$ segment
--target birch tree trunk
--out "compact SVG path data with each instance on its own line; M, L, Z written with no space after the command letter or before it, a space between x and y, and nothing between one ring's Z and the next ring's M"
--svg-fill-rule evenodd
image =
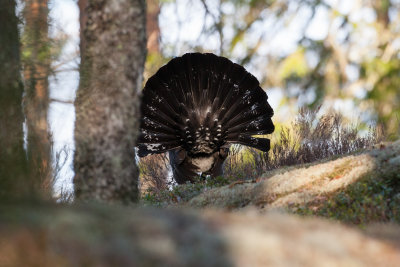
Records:
M135 155L134 148L139 125L139 108L140 104L139 93L146 54L146 37L145 24L146 16L144 0L89 0L86 8L87 22L83 32L85 48L81 55L83 59L81 67L81 80L75 104L76 112L75 137L76 150L74 160L75 175L74 180L76 198L82 200L94 200L108 202L130 203L136 201L138 194L138 172L135 162Z

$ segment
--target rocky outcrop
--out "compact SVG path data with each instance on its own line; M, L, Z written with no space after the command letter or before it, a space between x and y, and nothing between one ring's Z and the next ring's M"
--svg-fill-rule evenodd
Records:
M280 169L267 173L255 181L238 182L230 185L210 190L205 192L190 200L188 205L194 207L216 207L230 209L235 209L249 206L253 206L267 210L276 209L283 209L295 205L304 205L318 199L324 199L333 195L341 189L362 179L373 179L378 176L381 177L400 174L400 141L390 144L383 144L379 145L373 150L323 162L314 163L297 167L292 167Z

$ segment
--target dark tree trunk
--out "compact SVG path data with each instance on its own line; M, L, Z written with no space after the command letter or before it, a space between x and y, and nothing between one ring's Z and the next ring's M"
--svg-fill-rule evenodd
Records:
M0 199L6 199L20 197L29 193L30 185L29 179L27 179L27 165L25 152L23 146L23 123L24 119L22 105L23 87L20 78L19 38L18 31L18 20L15 14L15 0L3 0L0 6L0 23L1 27L0 36L0 71L1 75L0 84Z
M84 30L86 26L87 20L87 11L86 11L88 4L88 0L79 0L78 3L80 15L80 52L82 56L83 55L85 50L85 44L86 46L84 35L83 37ZM82 59L83 61L83 57L81 56L81 64L83 64Z
M50 71L50 44L48 36L48 0L25 0L25 6L24 15L25 21L23 49L24 55L23 61L24 65L25 95L25 110L28 134L28 159L30 174L36 183L37 190L50 196L52 188L51 141L47 117L49 105L49 87L48 78Z
M134 148L139 126L139 108L140 104L139 93L146 54L146 37L145 24L146 16L144 0L124 0L118 1L90 0L87 7L87 23L83 33L85 48L82 54L81 76L80 85L75 103L76 111L75 139L76 149L74 161L75 175L74 179L75 191L77 199L128 203L136 201L138 194L138 173L136 165Z

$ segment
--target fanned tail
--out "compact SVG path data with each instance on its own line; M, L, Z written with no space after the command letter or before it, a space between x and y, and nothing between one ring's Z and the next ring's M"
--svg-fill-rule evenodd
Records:
M173 59L148 80L143 91L141 126L140 135L138 140L139 156L144 156L183 148L190 155L211 154L219 150L223 145L235 143L246 145L267 152L270 148L269 139L253 137L253 135L271 134L275 129L271 119L273 111L269 104L267 95L261 88L257 79L242 67L225 58L210 54L191 53Z

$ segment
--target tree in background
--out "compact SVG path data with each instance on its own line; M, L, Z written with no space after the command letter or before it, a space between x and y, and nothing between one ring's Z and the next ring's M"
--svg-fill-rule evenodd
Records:
M27 150L30 173L31 178L36 181L36 187L45 194L50 195L52 191L52 170L51 139L49 131L48 119L49 99L49 85L48 78L50 74L51 53L50 48L50 40L48 36L48 14L49 12L47 0L25 0L25 5L23 15L25 22L22 39L22 56L25 91L25 111L27 127Z
M28 171L26 158L23 143L23 125L24 119L22 105L23 88L20 75L20 66L18 20L15 13L16 2L12 0L4 0L0 6L0 18L2 29L0 32L0 71L1 75L0 84L0 199L16 198L24 196L31 193L31 181L27 178Z
M147 54L144 75L144 81L145 81L158 70L160 66L164 65L169 59L162 53L162 49L160 46L161 37L161 33L159 23L159 17L163 1L155 0L146 0L146 24L147 46Z
M81 68L81 77L75 105L76 109L75 140L76 149L74 161L75 176L74 181L76 198L82 200L94 200L108 202L130 203L136 201L138 196L138 174L136 165L134 148L137 135L140 100L138 92L142 82L142 76L146 54L145 9L145 0L137 0L109 1L103 0L93 0L88 2L86 10L87 22L83 29L83 40L85 47L81 54L83 58Z
M160 11L160 5L158 0L150 0L146 1L147 6L146 7L146 23L147 43L147 47L148 55L151 55L153 53L159 53L160 51L159 44L160 34L160 30L158 22L158 18Z

